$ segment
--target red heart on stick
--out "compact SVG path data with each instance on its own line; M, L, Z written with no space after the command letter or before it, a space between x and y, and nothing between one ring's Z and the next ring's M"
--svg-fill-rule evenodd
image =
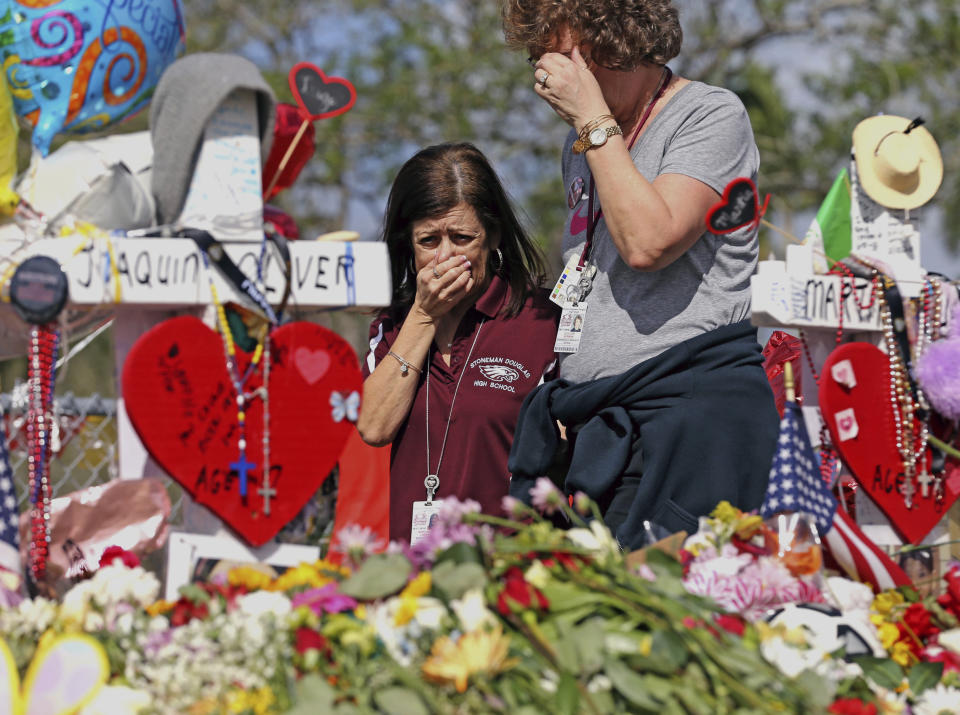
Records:
M346 112L353 106L356 100L356 90L350 81L339 77L328 77L321 69L309 63L301 62L292 67L288 76L288 82L295 100L301 109L305 119L316 120L337 116Z
M892 524L905 539L914 544L920 543L941 519L960 494L960 463L948 458L943 474L943 498L938 502L934 485L930 483L927 497L923 496L921 485L914 480L913 508L907 509L901 489L903 478L903 463L896 445L895 423L889 388L889 361L887 355L871 343L856 342L843 345L832 352L823 365L819 390L820 409L838 451L857 481L889 519ZM923 457L929 470L929 451L924 450ZM915 420L915 434L919 434L920 422ZM922 463L918 460L917 468L918 474Z
M122 387L125 408L134 427L149 453L195 500L209 508L253 547L266 543L297 514L329 475L354 427L348 419L334 420L331 404L333 392L346 399L350 393L361 390L362 378L356 355L347 342L324 327L305 322L292 322L272 331L268 392L270 481L277 494L271 498L269 515L265 513L262 493L264 400L255 397L246 404L246 459L256 464L248 473L248 493L244 499L239 495L239 475L231 465L239 458L237 394L227 372L221 337L195 317L176 317L153 327L134 344L123 366ZM263 363L243 387L248 394L262 385ZM244 375L252 356L237 349L238 374Z

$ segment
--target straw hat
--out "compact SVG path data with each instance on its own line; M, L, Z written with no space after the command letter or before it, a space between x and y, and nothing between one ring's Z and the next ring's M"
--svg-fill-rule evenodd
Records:
M922 119L912 120L894 115L879 115L862 120L853 130L853 146L859 183L867 195L882 206L893 209L913 209L927 203L939 189L943 175L943 163L937 143L928 130L921 126Z

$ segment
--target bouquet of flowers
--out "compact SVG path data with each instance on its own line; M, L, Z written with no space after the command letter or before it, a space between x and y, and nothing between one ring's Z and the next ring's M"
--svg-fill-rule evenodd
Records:
M364 528L346 528L339 533L344 565L325 560L301 565L273 578L252 567L235 567L224 580L185 586L176 602L157 600L160 584L152 574L119 555L65 595L61 602L33 598L0 612L0 633L20 675L33 671L55 643L73 633L95 638L106 658L105 685L91 688L80 712L142 713L452 713L777 712L816 712L831 702L809 673L788 678L762 656L758 631L743 619L726 617L711 601L684 588L681 563L660 552L650 552L642 565L631 566L585 496L579 494L571 505L546 479L533 494L543 512L563 511L574 526L558 530L536 510L507 498L505 518L481 514L476 504L446 500L435 527L415 546L378 544Z

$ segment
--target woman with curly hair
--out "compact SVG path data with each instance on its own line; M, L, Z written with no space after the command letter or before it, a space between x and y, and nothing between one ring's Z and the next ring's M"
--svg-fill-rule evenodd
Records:
M569 494L581 489L599 501L608 524L625 547L635 548L665 533L697 529L697 520L724 499L746 510L761 505L777 433L777 417L754 329L750 326L750 280L758 255L756 228L719 236L705 232L705 216L734 177L756 178L760 159L746 110L733 92L674 75L666 64L680 52L682 35L677 12L669 0L503 0L503 21L507 43L530 54L535 91L571 127L561 157L568 213L562 247L567 269L561 296L565 317L572 313L582 318L582 331L576 335L558 334L557 348L561 355L560 379L539 389L526 400L511 456L512 494L522 497L561 443L556 421L566 425L571 457L564 484Z
M510 483L506 463L520 406L528 393L553 373L556 363L552 342L559 312L542 287L543 263L540 252L525 233L498 178L485 156L470 143L449 143L424 148L407 161L396 176L388 198L383 234L390 258L393 283L392 303L371 323L362 408L357 425L362 439L376 447L392 443L390 477L390 539L418 539L430 526L441 498L475 499L485 512L497 513Z

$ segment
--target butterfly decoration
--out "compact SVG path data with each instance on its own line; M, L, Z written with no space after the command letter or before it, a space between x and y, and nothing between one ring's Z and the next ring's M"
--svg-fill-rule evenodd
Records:
M54 637L46 642L43 638L28 668L22 686L13 654L4 640L0 639L0 712L16 715L60 715L77 712L93 700L106 682L109 675L108 659L102 645L93 637L83 634L67 634Z
M353 391L345 399L340 392L333 391L330 396L330 403L332 407L332 419L336 422L340 422L345 418L349 421L355 423L358 419L360 400L360 396L357 391Z
M748 226L752 230L756 228L767 211L771 195L767 195L761 207L756 185L749 177L739 177L734 179L726 186L720 202L713 206L706 215L706 224L710 232L716 234L726 234Z

